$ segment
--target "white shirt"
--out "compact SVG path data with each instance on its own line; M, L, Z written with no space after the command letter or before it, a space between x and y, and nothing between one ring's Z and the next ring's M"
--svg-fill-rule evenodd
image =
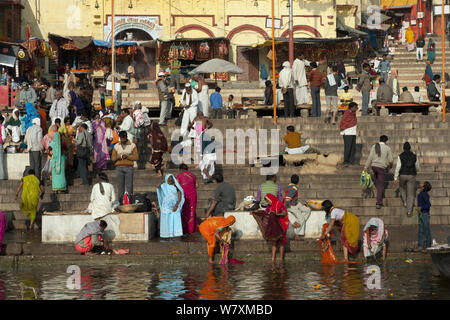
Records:
M297 59L294 60L293 67L293 72L294 80L299 82L299 86L306 86L307 84L306 72L305 67L310 65L310 62L306 60L301 60L297 58Z
M61 98L58 100L55 99L50 110L49 115L53 125L56 118L60 118L61 119L61 123L63 123L64 119L69 115L68 106L69 104L65 98Z
M92 216L94 220L103 217L112 212L112 205L116 200L114 189L113 185L105 182L101 182L104 189L104 195L101 194L100 189L100 183L95 184L92 189L89 207L88 206L88 211L91 212Z
M356 135L357 130L357 126L355 126L348 128L343 130L343 131L340 132L341 135Z
M127 136L129 141L132 142L134 141L134 135L130 132L133 127L134 129L134 122L131 116L129 115L127 115L122 122L121 126L120 124L120 129L121 131L125 131L127 132Z
M294 81L292 69L289 67L284 67L279 74L279 84L281 88L293 88L294 84Z
M81 116L77 116L72 124L72 127L76 127L75 126L80 123L85 123L87 125L88 129L87 128L88 133L92 134L92 125L90 120L84 120L84 122L81 118ZM78 131L77 129L76 138L78 135Z
M180 99L180 104L186 106L190 107L189 106L190 95L187 92L186 94L186 89L183 89ZM198 98L198 94L196 90L194 89L192 89L192 102L190 106L197 106L199 101ZM184 101L183 98L183 97L185 97Z
M335 208L331 211L330 215L331 219L335 219L337 221L342 221L343 218L345 213L345 210L339 209L340 208Z
M424 101L422 95L421 96L420 92L418 92L414 91L413 93L412 91L412 95L414 99L414 102L418 102L416 103L422 102Z
M30 126L26 132L26 134L24 140L27 145L27 150L30 151L39 151L43 150L43 146L42 142L43 132L41 127L35 124L34 123L31 127Z

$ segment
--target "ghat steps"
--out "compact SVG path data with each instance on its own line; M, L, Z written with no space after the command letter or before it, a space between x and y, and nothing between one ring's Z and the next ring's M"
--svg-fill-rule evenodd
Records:
M360 174L371 145L376 142L381 134L389 135L388 143L393 150L394 158L401 152L403 143L408 140L419 157L421 168L417 177L418 181L429 180L433 187L431 194L432 208L431 223L442 225L450 223L450 214L448 210L450 205L450 151L448 139L450 129L447 122L442 122L439 116L425 116L413 114L404 114L400 116L371 117L358 117L357 157L359 165L339 169L336 174L302 174L300 166L280 167L277 180L283 189L289 183L291 175L295 173L300 175L300 198L305 199L330 199L337 205L348 209L360 216L362 224L371 217L378 216L384 219L387 224L399 226L417 224L416 218L406 218L406 210L402 205L397 188L393 183L393 169L387 177L387 188L384 208L376 210L374 198L362 199L359 182ZM214 127L224 133L226 129L273 128L280 128L280 152L284 149L283 139L287 125L291 124L301 131L303 144L309 144L323 153L335 152L343 154L343 140L339 133L338 126L323 123L323 119L307 118L279 119L278 124L274 125L272 119L258 118L259 119L214 120ZM259 167L252 167L247 163L239 165L225 164L216 166L218 171L223 171L225 180L233 184L236 190L238 204L244 197L252 194L256 196L257 186L265 180ZM51 194L51 186L46 187L47 192L41 204L47 210L82 211L88 207L91 188L80 186L80 179L75 179L75 185L69 188L69 194ZM13 211L16 220L14 222L17 228L25 228L26 217L20 210L18 202L13 200L19 181L0 181L0 201L2 210ZM161 180L152 170L134 170L134 193L155 192L156 186ZM209 198L214 195L215 184L204 185L199 171L193 163L190 170L195 173L199 181L197 215L203 217ZM168 162L170 156L166 153L165 158L168 168L165 172L176 174L178 170ZM171 121L168 127L163 128L168 138L176 128ZM111 182L115 185L115 172L111 169L108 173ZM247 142L245 148L247 155L249 147Z

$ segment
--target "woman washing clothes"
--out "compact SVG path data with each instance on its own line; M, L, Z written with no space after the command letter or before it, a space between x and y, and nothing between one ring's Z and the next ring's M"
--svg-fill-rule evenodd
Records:
M213 259L214 251L217 241L225 242L221 244L224 245L228 242L231 229L230 226L235 223L235 217L231 215L226 218L224 217L210 217L200 224L199 230L202 235L207 242L208 256L209 260L207 261L211 264L214 263Z
M343 247L344 255L344 261L348 261L348 257L349 253L354 256L358 250L358 243L360 223L360 219L349 211L334 207L333 203L329 200L324 200L322 205L326 213L326 219L330 221L328 226L323 232L319 240L324 240L327 236L333 229L334 225L341 234L341 243Z
M364 227L363 239L364 261L367 262L367 259L372 256L375 257L378 253L382 252L382 256L381 261L385 261L387 248L386 241L388 237L388 232L385 228L384 223L381 219L377 218L371 218Z
M277 247L280 246L280 262L283 262L286 242L286 233L289 227L289 221L287 208L285 206L278 198L271 194L268 194L264 197L268 204L265 211L261 210L250 213L256 220L262 232L264 239L268 241L272 241L272 263L276 262L276 255Z
M108 224L103 220L99 220L101 221L97 221L86 223L77 236L75 242L75 247L77 251L83 255L88 255L99 254L109 249L108 243L103 239L104 231Z

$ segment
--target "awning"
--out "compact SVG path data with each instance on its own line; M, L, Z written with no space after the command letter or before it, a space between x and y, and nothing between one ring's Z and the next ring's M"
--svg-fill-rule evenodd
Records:
M383 9L388 10L405 9L408 9L412 8L413 5L412 4L410 5L399 5L386 7Z
M139 46L151 48L157 48L158 46L158 40L137 41L128 41L116 40L115 43L115 47L130 46ZM98 40L94 40L93 42L95 46L109 48L111 48L111 42L107 41Z
M81 50L87 47L91 44L93 40L92 36L73 36L75 37L71 37L74 44L77 49Z
M367 33L351 27L346 25L338 18L335 20L337 21L336 24L337 25L336 30L342 32L347 33L348 36L363 37L368 37L368 35Z
M305 44L310 44L331 43L348 42L355 41L355 37L342 37L338 38L294 38L293 41L294 43ZM268 47L272 46L272 41L273 40L269 39L257 44L252 45L252 47ZM285 43L289 43L289 38L275 38L275 45L283 44Z
M94 37L90 36L72 36L70 37L58 35L50 33L49 34L49 40L56 41L58 46L64 44L66 49L69 50L80 50L84 49L89 46L92 42ZM68 42L71 45L66 45Z
M21 47L20 45L15 45L11 43L0 42L0 65L1 65L13 68L15 64L17 58L17 54Z
M165 40L159 39L159 41L163 43L176 42L191 42L212 41L222 41L229 42L229 39L224 37L209 37L207 38L181 38Z

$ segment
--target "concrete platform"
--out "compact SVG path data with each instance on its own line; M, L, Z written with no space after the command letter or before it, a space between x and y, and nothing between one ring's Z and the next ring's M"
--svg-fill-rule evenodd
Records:
M44 214L42 217L42 243L73 243L76 237L85 224L93 221L91 214L66 214L50 215ZM143 232L129 233L124 233L121 228L120 223L133 218L134 213L120 214L111 214L102 219L108 223L105 233L105 237L112 241L122 241L126 242L139 241L147 241L155 237L156 229L154 215L148 212L143 214L143 220L138 222L133 220L133 223L137 222L136 229L141 229Z
M237 240L263 240L262 234L260 229L256 221L250 213L249 211L236 212L232 211L233 212L227 212L223 215L226 217L233 215L236 219L236 223L230 227L233 231L233 238ZM325 211L311 211L311 214L309 218L306 223L305 234L305 238L315 239L320 236L323 223L326 223L325 215ZM287 233L287 238L291 240L295 237L291 223Z

